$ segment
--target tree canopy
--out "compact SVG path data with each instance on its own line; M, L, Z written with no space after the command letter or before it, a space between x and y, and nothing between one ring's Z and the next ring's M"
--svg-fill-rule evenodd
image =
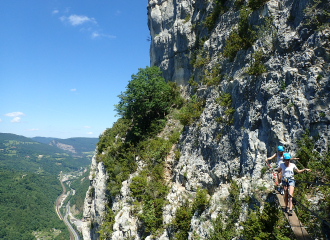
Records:
M156 121L164 118L169 111L172 100L172 94L170 85L165 82L160 69L155 66L151 67L147 67L143 69L141 67L136 75L132 75L125 92L121 92L118 96L120 99L119 103L115 107L116 112L117 110L118 115L125 119L132 121L132 132L135 136L140 137L150 130L150 128Z

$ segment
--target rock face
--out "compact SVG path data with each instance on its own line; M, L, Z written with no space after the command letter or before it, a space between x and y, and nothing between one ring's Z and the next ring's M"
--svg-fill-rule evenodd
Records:
M185 86L192 75L196 79L201 79L204 73L190 63L200 39L209 36L203 44L203 48L208 57L205 70L217 66L225 77L218 86L208 86L199 83L196 95L206 100L206 106L200 118L190 126L186 126L182 132L178 146L181 156L171 170L171 189L167 198L168 202L163 211L164 225L170 223L183 197L195 193L198 187L207 188L212 193L209 207L202 213L201 218L192 217L189 239L193 239L196 234L202 239L208 238L211 219L215 219L221 208L221 203L229 194L229 179L235 179L240 187L240 198L248 195L260 185L272 189L272 179L268 176L260 177L265 158L274 154L278 145L284 146L285 151L294 155L297 148L297 141L307 128L313 135L319 134L320 138L317 143L319 152L325 150L330 141L330 44L330 28L315 32L305 25L304 9L312 2L307 0L271 0L251 14L248 22L252 25L261 25L267 16L272 18L273 33L265 31L249 49L239 51L233 61L223 57L222 53L226 44L226 40L239 21L239 13L234 7L234 1L226 1L227 11L218 18L212 31L208 32L203 23L214 7L214 2L201 0L149 0L148 9L148 24L151 35L151 44L150 51L151 65L159 66L163 72L165 79ZM117 214L112 239L124 239L128 237L140 238L137 232L138 222L129 212L130 204L129 187L130 177L123 185L120 196L117 196L113 209ZM225 116L225 108L215 101L223 93L231 93L232 105L235 110L233 124L227 124L217 121L217 117ZM252 65L253 54L261 50L266 72L256 76L247 74L246 70ZM170 232L165 231L158 239L170 239ZM85 219L95 217L87 214L92 210L85 209L84 213ZM96 203L90 198L85 198L87 202ZM91 209L97 208L95 204Z
M107 201L108 199L107 195L108 195L106 188L108 176L106 171L102 162L97 163L95 155L92 159L91 169L89 178L91 182L85 198L84 204L83 217L82 232L84 240L91 240L98 239L99 234L97 232L98 227L102 223L106 208Z
M61 143L55 140L54 140L50 142L49 145L57 147L63 150L68 151L74 154L76 154L77 153L74 147L71 145Z

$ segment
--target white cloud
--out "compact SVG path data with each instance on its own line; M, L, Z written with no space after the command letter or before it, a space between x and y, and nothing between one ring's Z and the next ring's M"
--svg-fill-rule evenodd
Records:
M76 91L76 88L72 89L69 91Z
M60 12L59 11L55 9L52 13L52 14L56 14Z
M19 123L20 121L20 117L15 117L10 121L14 123Z
M27 129L24 131L38 131L40 129L36 129L32 128L34 129Z
M91 36L93 38L99 37L101 35L97 32L93 32Z
M12 117L25 116L25 114L21 112L11 112L13 113L9 113L5 114L5 116Z
M93 39L99 37L116 38L116 36L104 34L102 34L96 31L94 31L91 36L92 38Z
M90 135L94 133L91 132L87 132L86 134Z
M67 19L66 18L65 16L62 16L58 18L63 22Z
M74 14L67 17L64 16L60 17L61 22L62 21L66 21L66 20L73 26L81 25L82 24L87 22L91 22L95 24L97 23L95 19L94 18L90 18L86 16L80 15L76 15Z
M92 128L89 126L85 126L82 128Z
M1 118L0 121L1 122L2 122Z
M97 22L95 19L96 18L89 17L82 15L71 14L71 15L67 17L65 15L58 18L62 21L62 22L67 23L73 26L77 26L80 25L80 30L81 32L85 32L92 35L90 35L92 39L99 38L104 38L102 37L109 38L116 38L116 36L100 33L100 30L102 30L98 27ZM85 24L88 23L96 24L94 26L89 24ZM74 91L76 90L72 90L70 91Z

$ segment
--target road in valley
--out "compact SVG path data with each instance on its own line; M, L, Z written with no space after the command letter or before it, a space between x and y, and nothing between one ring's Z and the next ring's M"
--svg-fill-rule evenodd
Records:
M79 240L79 236L73 228L69 221L68 222L69 208L70 200L67 204L66 209L66 213L64 217L64 221L68 228L69 228L70 234L72 231L73 236L74 234L74 239L77 240Z
M68 228L70 235L70 240L79 240L79 236L78 235L71 225L67 218L69 213L69 201L66 207L66 214L64 218L62 216L60 212L60 204L64 195L66 190L64 184L63 186L62 178L62 174L61 172L60 180L63 190L62 194L57 198L56 203L56 212L60 219L65 223ZM64 199L63 200L64 202Z

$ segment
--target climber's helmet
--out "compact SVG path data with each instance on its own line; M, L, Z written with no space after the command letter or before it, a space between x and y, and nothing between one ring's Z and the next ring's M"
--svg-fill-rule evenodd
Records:
M278 146L277 150L278 148L278 152L284 152L284 147L282 146Z
M283 154L283 158L285 161L289 161L291 158L290 154L289 153L285 153Z

